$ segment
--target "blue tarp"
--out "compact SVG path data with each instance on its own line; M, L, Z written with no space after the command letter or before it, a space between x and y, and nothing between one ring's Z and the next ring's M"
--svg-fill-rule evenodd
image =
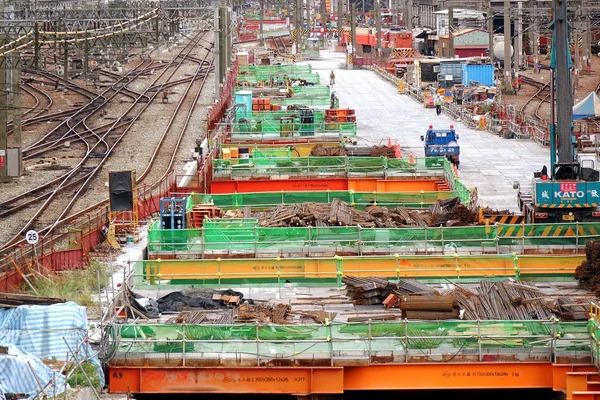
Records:
M595 92L591 92L587 97L573 107L573 119L594 118L600 117L600 98Z
M87 319L86 308L71 302L59 304L44 306L21 306L9 309L0 309L0 345L6 346L11 345L30 356L40 359L49 359L64 360L69 352L66 341L73 351L78 351L79 361L88 360L97 366L101 384L105 383L98 359L85 339L87 335ZM0 383L10 378L5 368L0 368ZM31 373L21 376L33 379L33 384L37 385Z
M65 377L47 366L37 357L26 352L13 345L6 345L8 351L8 355L0 354L0 399L4 399L4 394L25 394L32 398L37 394L40 389L40 384L43 386L54 379L56 379L56 386L49 385L44 391L50 395L62 393L65 389ZM70 388L67 383L66 389Z

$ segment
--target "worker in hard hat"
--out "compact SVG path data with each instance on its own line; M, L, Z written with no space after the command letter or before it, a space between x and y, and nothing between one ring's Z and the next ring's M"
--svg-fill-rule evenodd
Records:
M333 71L334 70L332 70L329 76L330 80L330 84L332 87L335 83L335 75Z
M443 100L440 94L438 93L437 92L434 99L434 103L436 110L436 114L439 116L441 114L442 110L442 104Z

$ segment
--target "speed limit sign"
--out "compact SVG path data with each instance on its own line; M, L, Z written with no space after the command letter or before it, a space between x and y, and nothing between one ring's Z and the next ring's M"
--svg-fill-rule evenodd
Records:
M38 243L39 239L39 235L36 231L32 230L30 230L25 234L25 238L28 243L34 245Z

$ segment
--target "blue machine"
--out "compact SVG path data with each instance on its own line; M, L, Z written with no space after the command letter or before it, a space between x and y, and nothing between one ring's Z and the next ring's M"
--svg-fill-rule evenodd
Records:
M169 230L170 229L185 229L185 215L186 197L174 197L170 198L164 198L160 200L160 213L161 229Z
M425 157L445 157L453 164L458 167L460 163L459 159L460 155L460 148L457 142L459 135L455 132L453 124L450 129L446 130L433 129L433 126L430 125L425 135L426 136L421 136L421 140L425 142Z

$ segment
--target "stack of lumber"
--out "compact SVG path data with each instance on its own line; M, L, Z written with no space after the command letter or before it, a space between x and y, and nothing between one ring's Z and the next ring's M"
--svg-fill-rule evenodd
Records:
M426 320L434 320L459 319L458 301L453 296L400 296L399 308L403 311L403 318L409 319Z
M290 322L286 320L287 315L291 308L288 304L276 304L272 305L268 304L252 304L244 303L237 309L237 313L235 316L235 322L262 322L260 323L270 322L274 324L289 324Z
M260 227L296 227L313 226L317 227L334 226L360 226L364 228L398 228L410 226L418 226L422 227L429 226L431 221L427 212L411 210L399 206L394 208L382 207L375 205L368 205L365 211L359 210L340 199L334 199L330 204L316 203L311 202L287 205L281 204L271 209L257 212L249 212L245 209L225 213L225 217L252 217L258 219Z
M376 277L360 278L352 276L346 276L341 280L346 286L346 294L352 301L356 305L363 305L382 304L384 301L396 287L395 283L390 282L386 279Z
M444 200L438 200L431 208L431 216L432 226L446 225L447 226L463 226L477 223L478 219L478 213L461 204L460 203L460 198L456 197L455 198Z
M311 151L310 156L317 157L321 157L328 156L326 157L337 156L346 156L347 152L345 147L341 146L326 147L322 145L316 145Z
M464 311L463 319L471 320L546 320L553 316L550 304L546 295L531 283L506 280L499 282L480 281L476 293L460 286L456 285L454 290L448 293L457 299L460 306Z
M589 312L592 299L586 296L579 297L573 296L563 296L556 299L556 308L554 312L559 315L560 319L564 321L587 321L589 318Z
M372 157L379 157L396 158L396 156L394 148L385 146L374 146L370 147L362 146L348 146L346 149L349 156Z
M398 281L396 293L403 295L408 295L431 296L438 296L441 294L425 284L413 279L406 279Z

